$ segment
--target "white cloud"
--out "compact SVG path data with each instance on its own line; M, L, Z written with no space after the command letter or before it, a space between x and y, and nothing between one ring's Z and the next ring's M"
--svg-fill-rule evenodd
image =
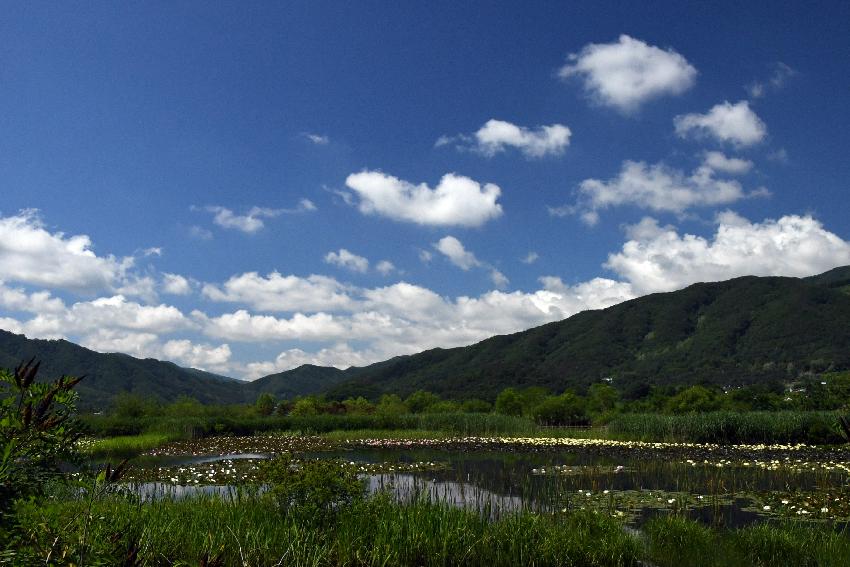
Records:
M781 148L768 154L767 158L771 161L783 164L789 163L789 158L787 150L785 148Z
M0 217L0 275L5 281L25 283L52 289L62 289L86 293L113 289L122 283L126 272L134 263L130 256L119 260L113 256L97 256L92 249L91 239L85 235L66 236L61 232L52 233L47 230L34 210L28 210L11 217Z
M220 206L207 206L202 209L213 214L213 223L223 228L237 230L248 234L253 234L261 230L265 227L264 219L274 218L284 214L294 214L312 212L317 210L316 205L309 199L301 198L295 208L284 208L252 207L243 215L236 214L231 209ZM204 229L194 230L197 226L192 228L193 235L202 239L207 239L212 236L204 232ZM196 206L191 210L199 210Z
M281 214L281 210L258 207L253 207L244 215L239 215L227 208L220 206L209 206L204 209L214 214L213 219L214 224L226 229L234 229L249 234L255 233L266 227L263 218L273 218Z
M222 286L206 283L202 289L203 295L212 301L240 303L262 311L313 311L347 309L351 307L352 301L345 287L334 279L326 276L312 275L305 278L292 275L285 276L275 271L263 277L256 272L249 272L229 278Z
M232 355L229 345L225 344L216 346L205 343L195 343L187 339L174 339L161 343L158 334L145 332L132 332L103 328L83 336L79 341L81 345L99 352L119 352L140 358L153 358L172 361L180 365L210 371L227 372L231 370L230 359Z
M554 124L547 126L540 126L534 129L518 126L509 122L492 119L484 124L473 136L461 135L454 138L446 136L441 136L434 146L439 147L456 141L458 149L465 150L471 150L487 157L492 157L510 147L516 148L529 158L539 158L549 155L561 155L569 145L571 134L569 127L559 124Z
M299 200L298 204L295 209L285 209L284 212L294 213L307 212L312 212L317 210L317 206L309 199L303 198Z
M598 211L614 206L631 205L658 211L681 213L693 207L712 206L733 203L747 196L739 182L714 178L714 170L705 166L699 167L689 175L660 163L652 165L626 160L618 176L610 180L586 179L579 186L579 201L577 205L550 208L550 213L557 216L580 213L587 224L594 225L598 220Z
M187 366L206 370L226 367L232 355L229 345L225 344L217 346L206 344L197 344L185 339L180 340L169 340L162 347L162 353L166 359L179 362Z
M569 55L570 63L560 69L559 76L565 79L577 76L583 80L585 90L597 104L614 107L623 112L632 112L649 100L665 95L677 95L686 91L694 84L697 72L683 56L671 49L664 50L622 34L617 42L602 44L588 44L580 52Z
M252 314L245 310L238 311L215 317L208 317L199 313L194 313L196 319L203 327L204 333L209 336L236 341L251 342L296 340L330 340L346 337L346 326L336 320L334 315L322 312L309 315L297 313L290 318L280 318L269 315L260 315Z
M502 207L496 202L502 191L494 184L482 185L467 177L451 174L445 175L433 190L425 184L415 185L377 171L364 171L347 176L346 185L360 197L358 208L363 214L376 214L400 221L411 222L422 225L443 226L450 225L476 227L502 215Z
M644 219L630 234L631 239L624 244L621 251L610 255L605 265L633 284L637 293L674 290L695 282L723 280L744 275L779 275L801 277L820 273L837 266L850 264L850 244L822 227L820 222L809 216L788 215L779 219L753 223L731 212L718 215L716 232L711 239L689 234L680 235L671 227L659 227L655 219Z
M744 174L750 171L753 166L753 162L745 159L731 157L727 157L724 153L717 151L709 151L704 153L704 165L716 171L729 174L737 175Z
M433 254L429 251L424 249L420 249L418 254L420 261L426 264L430 263L433 258Z
M189 227L189 236L194 239L199 240L212 240L213 236L212 232L206 229L196 225L192 225L194 226Z
M13 312L43 313L47 314L60 313L64 311L66 307L62 300L51 296L50 292L44 291L40 291L29 293L20 288L11 288L6 286L0 280L0 307Z
M677 135L683 138L690 136L710 136L721 142L728 142L741 147L750 146L760 142L764 139L767 133L767 128L763 121L750 109L748 101L741 101L734 104L725 101L714 106L705 114L694 113L676 116L673 121Z
M776 90L783 88L787 81L792 77L798 74L796 70L782 62L775 62L772 67L773 69L770 78L765 81L755 81L746 87L751 97L758 98L765 96L769 89Z
M156 283L153 277L149 276L140 276L132 275L125 278L121 285L114 288L114 292L119 295L127 296L138 297L149 303L155 303L158 298L156 288Z
M491 281L497 288L501 289L507 287L509 283L509 279L501 272L493 267L490 272L490 277Z
M462 243L456 238L452 236L445 236L432 246L445 256L456 266L466 271L474 267L478 267L482 265L472 252L466 250Z
M304 137L314 144L317 145L325 145L329 144L330 140L328 136L312 133L306 132L308 133L304 133Z
M521 262L529 265L535 263L539 258L539 254L533 251L529 251L527 255L520 260Z
M143 256L147 257L154 256L161 257L163 254L163 249L160 247L149 247L142 251Z
M276 373L295 368L305 364L311 364L321 366L331 366L343 369L353 366L363 366L380 360L381 355L367 351L357 350L344 343L339 343L330 347L321 349L315 352L307 352L301 349L289 349L280 353L273 362L253 362L246 365L246 378L250 380L256 379L269 374Z
M470 251L466 250L463 244L456 238L452 236L445 236L432 246L442 254L454 265L465 271L475 268L483 268L489 270L489 277L494 286L500 289L506 287L509 283L509 279L500 271L490 264L480 260Z
M355 272L362 273L366 273L369 268L369 261L365 257L359 256L351 252L342 247L338 252L330 252L325 255L324 262Z
M169 273L163 273L161 286L164 293L175 295L187 295L191 293L192 289L191 285L188 279L181 275Z
M397 271L397 269L393 263L387 260L382 260L376 265L376 269L381 275L386 276L390 275L392 273Z

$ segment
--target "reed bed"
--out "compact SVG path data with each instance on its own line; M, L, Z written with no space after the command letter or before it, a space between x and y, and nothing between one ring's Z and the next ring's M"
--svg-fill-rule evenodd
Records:
M607 428L608 434L614 438L655 441L710 443L789 443L830 444L847 442L838 431L836 415L832 412L806 411L752 412L737 412L724 411L679 415L647 414L625 414L613 418Z

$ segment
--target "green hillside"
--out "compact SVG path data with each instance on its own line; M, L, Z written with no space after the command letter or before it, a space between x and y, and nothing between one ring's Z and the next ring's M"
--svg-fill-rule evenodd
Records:
M101 409L107 406L118 392L131 392L162 401L170 401L182 395L190 396L204 403L226 403L243 400L243 391L241 383L224 379L220 376L192 369L182 368L172 363L149 359L138 359L127 355L114 353L106 354L95 352L64 340L36 340L0 330L0 367L9 368L34 357L41 362L40 378L48 379L64 374L86 377L77 388L81 398L80 406L85 409Z
M720 385L792 380L807 372L850 368L850 297L842 290L850 280L850 268L842 268L807 280L775 277L744 277L717 283L697 284L675 292L649 295L602 310L582 312L565 320L507 336L498 336L468 347L432 350L415 355L402 357L359 370L352 379L333 388L328 394L337 397L360 395L375 397L387 391L404 395L421 388L449 397L493 397L505 387L540 385L557 392L569 387L580 390L604 378L612 378L615 386L624 391L643 385L714 383Z
M35 358L41 362L40 376L46 379L64 374L87 377L77 388L81 398L81 408L97 410L107 407L115 395L121 392L131 392L163 402L172 401L180 396L189 396L205 404L252 403L260 393L268 392L280 399L318 393L343 380L347 375L338 369L305 365L298 368L264 377L254 382L245 382L224 376L153 359L139 359L119 353L99 353L64 340L37 340L0 330L0 368L13 368L22 361Z
M768 381L785 383L808 373L850 369L850 266L809 278L745 277L718 283L697 284L679 291L649 295L602 310L582 312L567 319L510 335L494 337L469 347L430 350L415 355L398 357L362 368L340 369L306 365L249 383L152 359L141 360L122 354L101 354L65 341L34 340L0 330L0 367L12 367L33 357L42 361L43 377L65 374L88 376L79 387L84 409L102 408L119 392L129 391L167 402L185 394L205 403L252 403L260 393L270 393L280 399L325 392L333 398L363 395L374 399L384 393L408 394L421 388L451 398L492 398L505 387L543 386L556 392L569 388L580 390L607 377L622 391L653 385L708 383L731 385Z
M253 392L255 397L261 393L270 393L278 399L292 399L298 396L308 395L326 390L347 379L352 375L352 370L343 371L333 367L324 367L306 364L297 368L279 373L268 375L245 385L247 391Z

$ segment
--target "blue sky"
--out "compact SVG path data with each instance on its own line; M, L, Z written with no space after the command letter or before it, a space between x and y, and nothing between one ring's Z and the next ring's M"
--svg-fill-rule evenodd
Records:
M534 3L307 3L233 5L70 3L59 5L6 4L0 38L0 328L44 338L64 337L92 348L161 358L246 378L311 362L345 367L438 346L462 345L649 293L747 274L806 276L850 261L847 198L850 73L850 3L645 5Z

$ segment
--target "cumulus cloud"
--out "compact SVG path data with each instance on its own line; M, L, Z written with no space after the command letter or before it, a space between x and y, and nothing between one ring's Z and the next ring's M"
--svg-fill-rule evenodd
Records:
M727 142L740 147L751 146L760 142L764 139L767 133L767 128L764 122L750 109L748 101L741 101L734 104L725 101L714 106L706 114L691 113L674 117L674 124L677 135L683 138L691 136L700 137L710 136L720 142Z
M672 49L662 49L622 34L616 42L601 44L588 44L580 52L571 54L568 63L559 70L559 76L564 79L578 77L583 81L584 89L596 103L612 107L626 113L634 111L647 101L665 95L678 95L691 88L696 79L697 71L684 57Z
M604 266L616 276L568 284L556 276L543 276L537 290L509 292L494 290L475 296L443 296L430 289L404 281L372 288L349 286L325 276L285 276L276 272L263 276L253 272L235 275L221 284L204 284L202 294L211 301L240 304L231 312L205 313L197 309L188 315L167 304L145 305L117 294L69 304L44 289L32 290L27 283L0 283L0 327L39 338L68 338L96 350L125 352L137 356L151 356L218 372L237 372L252 377L308 363L339 366L362 365L431 348L467 345L497 334L510 333L570 316L582 310L604 308L646 293L673 290L698 281L722 280L745 274L804 276L819 273L836 266L850 264L850 244L827 230L813 217L794 215L754 222L728 211L716 217L716 228L707 236L683 233L650 217L626 229L627 240L620 250L610 254ZM441 240L448 259L486 272L497 285L507 285L506 278L493 266L475 257L459 240ZM232 344L256 343L280 353L270 361L234 359Z
M329 340L345 337L346 327L335 320L334 315L322 312L309 315L297 313L290 318L279 318L274 316L252 314L245 310L238 311L215 317L208 317L198 312L194 314L196 319L203 327L204 332L208 336L243 342L301 340Z
M325 262L354 272L365 273L369 270L369 259L355 254L342 247L339 251L327 253L324 258Z
M99 256L93 251L91 239L86 235L67 236L61 232L52 233L47 230L35 210L27 210L13 216L0 217L0 275L5 281L25 283L52 289L63 289L76 292L91 293L107 290L112 290L123 282L127 271L134 264L131 256L119 259L111 255Z
M482 264L475 256L472 252L466 250L462 243L456 238L452 236L446 236L433 245L435 249L448 258L452 264L466 271L472 268L481 266Z
M810 216L789 215L755 224L730 211L718 215L716 233L710 238L678 233L671 227L660 227L655 219L645 219L629 232L631 239L624 244L621 251L610 255L605 265L630 282L637 293L674 290L695 282L722 280L744 275L777 275L801 277L819 273L840 265L850 264L850 244L824 228L820 222Z
M255 272L248 272L229 278L223 285L205 284L202 289L202 294L212 301L240 303L262 311L293 311L302 310L311 311L349 309L352 304L352 298L348 295L346 286L327 276L315 275L304 277L285 275L275 272L262 276Z
M163 273L161 287L164 293L175 295L187 295L191 293L192 289L191 285L188 279L178 274Z
M162 353L166 359L180 362L185 365L196 368L207 370L207 369L226 368L232 354L228 343L215 346L204 343L197 344L185 339L179 340L169 340L162 347Z
M456 142L457 149L474 151L486 157L492 157L511 147L515 148L529 158L539 158L549 155L561 155L569 145L571 134L569 127L559 124L554 124L531 129L500 120L490 119L473 135L460 135L455 137L441 136L434 145L438 147Z
M653 210L680 214L694 207L714 206L732 203L748 196L738 181L716 178L712 167L700 166L689 175L680 170L666 166L662 163L651 165L644 162L626 160L618 176L610 180L586 179L579 186L579 196L578 203L561 207L550 208L550 213L556 216L564 216L568 214L580 214L585 223L592 225L598 221L598 211L615 206L630 205Z
M489 263L481 261L475 256L473 252L467 250L461 242L456 238L452 236L445 236L432 246L442 254L454 265L465 271L475 268L483 268L489 270L489 277L492 283L498 288L504 288L509 284L509 280L504 274Z
M358 208L362 213L381 215L398 221L411 222L422 225L476 227L502 215L502 207L497 202L502 190L495 184L481 184L467 177L451 174L444 175L438 185L432 189L425 184L416 185L377 171L365 171L349 175L346 180L347 187L356 193L359 198Z
M102 328L81 337L79 343L87 348L100 352L120 352L140 358L153 358L172 361L180 365L210 371L227 372L231 370L230 360L232 355L229 345L223 344L217 346L206 343L196 343L186 339L175 339L162 342L157 334L145 332L130 332L106 328Z
M745 174L751 170L753 166L753 162L742 158L728 157L723 153L718 151L709 151L704 153L704 165L715 171L735 175Z
M0 280L0 307L13 312L22 312L51 314L63 312L66 308L64 303L61 299L54 297L47 291L40 291L29 293L25 290L21 288L12 288L7 286Z

